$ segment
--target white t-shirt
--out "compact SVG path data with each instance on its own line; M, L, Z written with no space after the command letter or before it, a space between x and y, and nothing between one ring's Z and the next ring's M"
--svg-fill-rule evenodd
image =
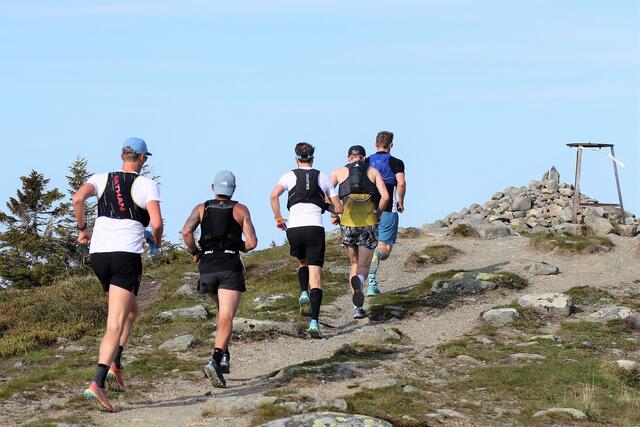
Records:
M291 207L287 224L287 228L292 228L306 226L323 226L322 215L322 211L320 207L312 203L297 203ZM329 197L333 197L338 195L337 191L332 185L329 177L320 171L318 178L318 183L321 190ZM293 171L289 171L280 178L278 184L283 187L285 191L289 191L295 187L297 180L295 173ZM311 167L303 167L299 169L307 170L312 169Z
M93 231L89 253L119 252L142 253L144 240L144 226L138 221L127 219L118 219L106 217L97 217ZM142 176L135 179L131 191L134 202L140 207L146 209L146 204L151 201L161 201L158 184L151 179ZM99 200L107 185L108 173L92 175L87 182L93 185L95 189L95 194Z

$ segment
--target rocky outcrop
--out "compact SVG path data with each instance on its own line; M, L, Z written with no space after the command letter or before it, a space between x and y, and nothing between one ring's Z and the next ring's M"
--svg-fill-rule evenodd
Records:
M518 301L519 306L530 307L541 313L549 315L555 315L567 317L574 311L574 303L571 297L560 293L548 293L544 294L530 294L522 296Z
M640 221L634 214L625 213L625 225L620 225L620 209L613 207L581 207L577 215L578 225L572 224L572 199L574 192L573 185L559 182L559 173L553 166L552 169L544 174L542 181L531 181L527 187L509 187L494 194L490 200L481 205L473 204L459 212L450 213L444 219L435 222L442 227L449 227L450 232L455 235L456 228L460 231L460 226L464 226L468 236L489 239L508 236L513 232L549 232L559 234L582 234L587 230L599 236L605 236L612 233L628 236L637 235ZM584 203L598 202L582 194L579 200Z

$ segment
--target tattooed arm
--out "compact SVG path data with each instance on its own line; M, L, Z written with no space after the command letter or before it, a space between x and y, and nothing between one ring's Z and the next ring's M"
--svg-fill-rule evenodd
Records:
M201 204L195 207L186 221L184 225L181 233L185 244L190 254L194 257L194 261L197 263L201 255L201 253L195 242L193 233L199 225L201 221L201 210L203 209L203 205Z

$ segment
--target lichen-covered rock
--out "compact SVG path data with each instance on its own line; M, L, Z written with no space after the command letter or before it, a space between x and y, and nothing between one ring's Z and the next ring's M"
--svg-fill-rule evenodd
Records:
M348 414L333 412L312 412L314 413L303 414L271 421L261 426L266 427L297 427L302 426L335 427L392 427L392 423L379 419L362 415L352 414Z
M524 307L531 307L541 313L550 315L569 316L574 310L574 303L572 298L562 293L547 293L543 294L529 294L525 295L518 300L518 304Z

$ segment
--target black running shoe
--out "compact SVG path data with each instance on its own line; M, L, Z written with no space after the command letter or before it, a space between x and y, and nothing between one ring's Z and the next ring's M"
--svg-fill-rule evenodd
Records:
M226 388L226 382L223 375L222 369L212 358L204 368L204 372L207 377L211 382L212 385L217 388Z
M221 368L223 373L230 373L230 354L226 353L224 353L221 360L220 365Z
M362 284L358 276L353 276L350 283L353 290L352 301L354 306L358 307L362 307L364 305L365 297L362 291Z

